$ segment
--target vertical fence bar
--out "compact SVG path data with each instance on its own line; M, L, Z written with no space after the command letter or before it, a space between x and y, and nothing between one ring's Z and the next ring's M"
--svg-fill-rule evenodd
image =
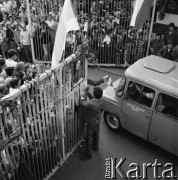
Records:
M49 80L47 79L46 78L43 82L43 98L44 96L43 100L44 102L45 116L44 120L45 120L46 127L47 131L46 129L47 139L47 153L49 160L49 170L50 172L52 168L52 164L51 151L51 143L50 141L51 137L50 139L49 123L49 118L48 114L49 110L48 101L47 103L48 99L49 93L47 90L47 89L50 84Z
M148 44L147 45L146 56L150 55L149 54L150 45L152 33L153 29L154 19L156 8L156 6L157 0L154 0L153 7L152 15L151 19L151 23L149 33Z
M39 92L40 94L39 87L40 85L39 80L35 80L35 92L36 96L35 101L36 106L37 118L37 122L39 130L40 138L40 145L41 157L40 157L42 162L42 166L41 168L43 169L41 169L43 177L45 177L47 173L46 167L45 164L46 162L44 154L45 156L45 139L43 133L44 135L42 121L41 116L42 118L40 111L41 110L40 97Z
M34 51L33 36L32 28L31 19L31 14L29 0L26 0L27 8L28 21L30 34L31 38L30 36L31 41L31 45L32 57L34 63L35 61L35 55Z
M65 157L65 150L66 152L65 147L66 149L65 142L65 129L64 131L65 126L64 121L65 123L64 115L65 117L64 110L64 105L65 107L64 99L63 95L64 83L62 83L64 79L63 78L63 68L61 65L60 71L58 75L58 78L61 83L59 95L60 99L61 97L60 106L61 122L61 128L62 142L61 141L62 145L62 158L64 161Z
M44 108L45 110L44 103L44 94L43 89L44 91L43 83L41 80L39 83L39 88L40 100L40 104L41 110L40 108L41 112L42 121L42 125L43 129L42 127L44 138L45 142L44 140L45 147L44 145L45 149L44 149L45 151L44 153L45 159L46 164L45 165L47 173L45 174L47 175L49 171L49 164L48 149L48 142L46 129L45 114Z
M35 97L35 81L33 81L32 92L31 91L32 98L31 96L32 106L32 110L34 119L34 123L33 121L35 128L35 137L36 157L38 162L38 166L37 164L38 168L37 171L39 172L38 177L40 179L42 179L43 175L43 170L42 165L43 167L41 149L41 144L38 125L38 119L37 121L38 115L37 117L38 112L36 111L36 107L37 105L35 99L35 98L39 98L37 97L39 96Z

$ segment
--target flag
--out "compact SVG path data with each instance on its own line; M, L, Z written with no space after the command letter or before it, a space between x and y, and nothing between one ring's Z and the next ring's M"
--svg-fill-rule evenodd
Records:
M53 50L52 61L51 68L53 69L59 66L59 62L60 62L62 57L63 51L65 48L66 36L68 32L74 30L78 30L80 29L79 24L76 17L75 16L74 12L72 7L71 0L65 0L63 8L61 14L55 38L54 48Z
M152 6L154 0L136 0L133 13L131 21L130 26L134 26L137 31L140 30L143 25L146 21L146 20L149 16L150 14L150 10Z

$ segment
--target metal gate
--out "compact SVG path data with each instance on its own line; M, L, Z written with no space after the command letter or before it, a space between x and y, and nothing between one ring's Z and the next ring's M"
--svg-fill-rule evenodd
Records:
M95 0L73 0L74 10L78 19L81 28L80 31L74 32L68 32L66 40L66 47L64 57L65 58L74 53L77 49L78 45L85 44L90 64L120 66L132 64L139 59L145 56L147 49L150 30L150 25L151 19L149 18L140 31L136 32L130 25L134 4L134 0L101 0L103 1ZM56 32L64 0L59 1L51 0L36 0L26 0L27 3L28 17L29 24L32 36L32 52L34 60L43 61L51 61L55 37ZM43 31L47 31L44 37Z
M83 131L79 104L80 92L86 79L86 67L87 65L84 60L84 56L83 54L77 57L73 55L67 58L65 62L61 62L59 67L54 70L47 70L31 82L27 83L14 93L6 96L6 98L0 102L0 179L5 180L23 180L27 179L42 180L54 172L66 159L74 150L83 137Z

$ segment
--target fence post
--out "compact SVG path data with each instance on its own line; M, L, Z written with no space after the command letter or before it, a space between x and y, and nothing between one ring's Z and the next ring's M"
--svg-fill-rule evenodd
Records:
M30 7L29 0L26 0L27 8L28 22L30 34L31 44L32 58L34 63L35 62L35 58L34 47L33 41L33 37L32 33L33 35L32 29L31 20L31 16Z
M147 48L146 56L150 55L149 54L150 45L153 28L154 18L155 15L156 5L157 0L154 0L153 9L151 22L149 36Z

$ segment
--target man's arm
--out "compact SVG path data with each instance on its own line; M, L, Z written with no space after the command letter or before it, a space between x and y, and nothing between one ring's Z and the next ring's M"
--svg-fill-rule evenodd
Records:
M87 95L88 96L90 100L95 98L94 97L88 90Z
M20 33L20 43L22 44L23 43L23 39L22 30Z
M87 83L88 85L97 86L103 83L108 81L110 76L108 75L105 76L101 79L97 81L94 81L90 79L87 79Z
M97 86L103 83L104 83L104 79L103 78L97 81L94 81L90 79L87 79L87 83L88 85Z

